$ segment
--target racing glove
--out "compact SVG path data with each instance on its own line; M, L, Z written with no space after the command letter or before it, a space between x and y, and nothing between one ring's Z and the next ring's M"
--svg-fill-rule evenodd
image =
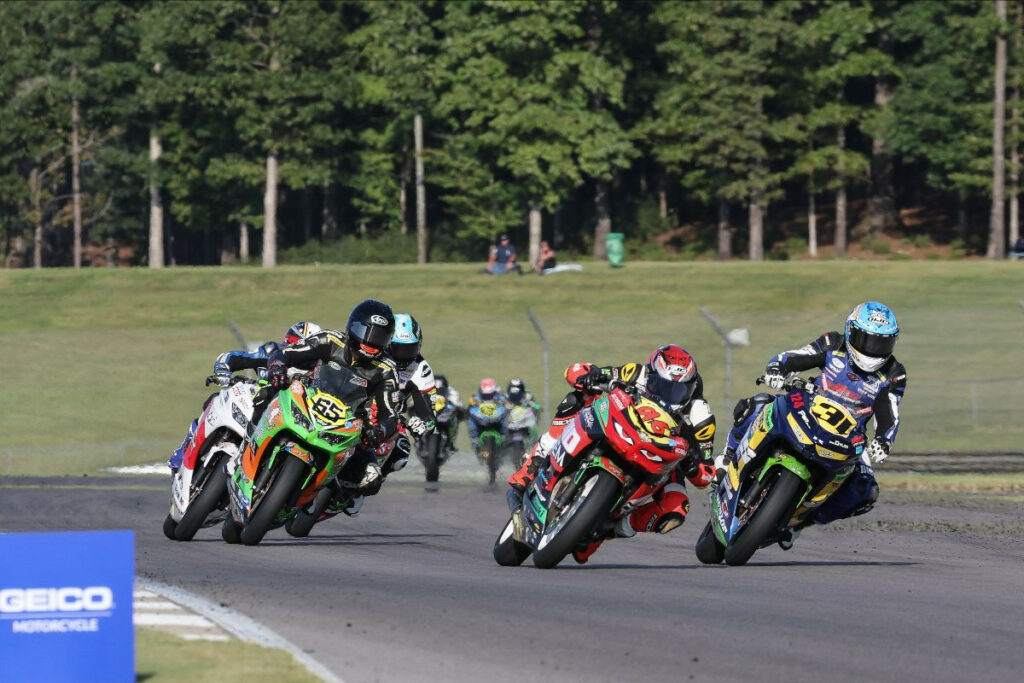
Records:
M422 436L431 429L432 425L426 422L420 418L415 416L413 416L405 420L406 428L416 436Z
M219 372L206 378L206 387L212 384L216 384L221 387L230 387L231 373L225 374Z
M361 443L368 448L376 449L379 445L385 441L386 437L386 428L382 425L375 425L364 428L360 435Z
M287 367L283 360L273 360L268 364L267 371L267 381L273 388L279 390L287 387L289 383L287 373Z
M883 437L878 436L871 441L865 450L865 454L871 462L878 464L882 462L888 457L891 446L888 440Z
M764 377L765 384L775 390L780 390L783 388L786 376L777 372L772 372L770 368L766 373Z
M602 386L605 381L604 375L599 367L591 367L588 373L580 378L578 382L579 388L589 393L597 393L602 390Z

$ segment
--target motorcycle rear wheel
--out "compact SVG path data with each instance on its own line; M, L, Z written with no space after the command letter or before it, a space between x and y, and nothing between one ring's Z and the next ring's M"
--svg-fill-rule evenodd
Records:
M490 436L484 436L481 441L481 452L488 453L487 461L488 475L488 484L491 486L495 485L497 472L500 465L501 453L494 438Z
M719 564L723 561L725 549L716 537L712 528L712 523L710 520L706 525L697 542L695 548L697 559L704 564Z
M222 538L227 544L238 544L241 542L240 535L242 527L236 524L232 516L230 514L224 521L221 528Z
M227 495L227 474L224 464L224 458L220 457L210 465L213 469L206 478L202 489L191 502L178 523L174 533L177 541L190 541L211 512L217 508L219 504Z
M319 491L314 499L312 506L312 512L308 513L303 509L297 510L295 517L288 521L285 528L288 534L294 537L307 537L315 524L324 510L330 502L334 494L334 490L329 487L324 487Z
M621 494L622 485L620 481L604 469L597 469L593 475L582 483L568 505L568 509L557 518L549 521L548 530L553 526L558 527L554 534L543 546L533 550L533 563L539 568L552 568L577 547L581 540L589 537L598 525L602 523ZM541 538L541 544L550 532L546 529Z
M514 523L511 517L494 544L493 555L496 562L501 566L518 566L522 564L532 551L529 546L518 541L514 537Z
M282 454L285 459L256 510L242 529L240 536L241 542L246 545L256 545L261 541L276 519L279 511L284 507L308 473L308 465L294 456Z
M427 482L437 482L439 478L439 470L440 466L441 452L444 447L444 439L440 434L434 433L427 436L426 449L425 468Z
M723 558L729 566L739 566L745 564L768 537L777 529L783 515L787 513L794 497L805 482L787 469L780 469L778 477L744 529L732 540L724 550Z
M166 537L171 540L177 540L175 534L175 529L177 524L169 513L163 522L163 531Z

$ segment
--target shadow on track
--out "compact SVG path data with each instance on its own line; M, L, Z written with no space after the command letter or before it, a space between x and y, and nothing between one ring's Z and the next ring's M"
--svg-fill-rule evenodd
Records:
M908 561L865 561L787 561L785 562L751 562L744 566L761 567L892 567L915 566L923 563Z

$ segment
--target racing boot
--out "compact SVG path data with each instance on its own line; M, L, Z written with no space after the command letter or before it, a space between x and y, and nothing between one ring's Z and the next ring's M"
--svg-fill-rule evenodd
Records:
M631 513L619 519L614 528L616 537L629 537L640 531L664 534L680 526L684 523L689 510L689 501L682 484L670 483L665 485L659 498L638 508Z
M172 477L179 470L183 463L184 453L192 439L194 438L198 427L198 419L193 421L183 441L179 447L174 450L166 465L171 469Z
M726 476L728 464L732 461L735 453L734 449L727 446L719 455L714 458L715 475L711 485L717 486Z
M590 557L601 545L604 541L604 539L599 539L601 540L594 541L584 546L579 547L572 552L572 555L575 561L579 564L586 564Z
M785 551L791 550L795 541L799 536L803 528L787 528L781 532L778 542L779 547Z
M379 465L375 462L371 462L367 464L363 474L357 486L358 493L362 496L370 496L375 495L379 492L384 480L383 474Z

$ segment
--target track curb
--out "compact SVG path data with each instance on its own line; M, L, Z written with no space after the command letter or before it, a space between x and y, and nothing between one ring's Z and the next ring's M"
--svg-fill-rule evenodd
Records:
M267 627L236 611L213 602L196 594L173 585L141 577L136 577L135 584L137 589L147 590L162 596L201 615L238 639L267 647L281 649L287 651L308 671L328 683L344 683L343 680L300 648Z

